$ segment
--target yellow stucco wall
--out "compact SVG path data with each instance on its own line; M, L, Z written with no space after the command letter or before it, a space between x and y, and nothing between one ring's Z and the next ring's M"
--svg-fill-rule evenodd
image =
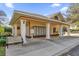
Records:
M27 27L28 25L28 29L31 29L29 30L28 31L28 36L31 36L30 30L31 30L33 26L45 26L46 28L46 25L47 21L39 20L37 22L36 18L35 20L28 20L26 24ZM50 32L51 36L53 34L59 34L60 25L62 24L58 23L52 22L50 25ZM53 33L53 28L55 27L57 32L55 33ZM21 29L17 30L17 35L20 35L20 30ZM17 23L16 26L18 25L20 28L20 24ZM66 26L68 25L63 25ZM14 26L14 25L13 24L13 26Z
M59 34L59 32L60 24L51 24L50 27L51 28L50 31L51 35L54 34ZM54 33L53 32L53 28L56 28L56 30L58 32Z
M51 22L50 27L50 32L51 36L53 34L58 34L59 32L60 24L59 23L55 24L52 24ZM48 22L44 22L34 21L30 21L30 28L32 28L32 26L45 26L46 28L46 23ZM53 33L53 28L55 27L57 32L55 33Z

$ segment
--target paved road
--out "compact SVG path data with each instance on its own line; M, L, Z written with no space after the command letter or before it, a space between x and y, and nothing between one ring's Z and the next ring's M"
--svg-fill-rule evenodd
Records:
M63 56L79 56L79 45L77 46L76 47L72 49L68 52L62 55Z

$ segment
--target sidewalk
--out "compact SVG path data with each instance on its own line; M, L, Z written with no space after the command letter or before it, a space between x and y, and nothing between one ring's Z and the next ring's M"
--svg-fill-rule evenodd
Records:
M37 40L37 42L32 42L34 43L27 44L27 46L16 45L12 45L8 47L10 48L6 48L6 55L9 56L7 55L11 56L9 55L14 56L55 56L60 55L67 52L74 47L78 45L79 45L79 38L77 37L78 38L74 37L64 37L64 38L57 40L52 40L53 38L50 40Z

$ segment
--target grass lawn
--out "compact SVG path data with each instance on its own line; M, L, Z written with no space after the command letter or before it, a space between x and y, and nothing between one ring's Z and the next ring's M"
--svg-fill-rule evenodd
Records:
M0 47L0 56L5 56L5 51L6 53L5 48L5 47Z

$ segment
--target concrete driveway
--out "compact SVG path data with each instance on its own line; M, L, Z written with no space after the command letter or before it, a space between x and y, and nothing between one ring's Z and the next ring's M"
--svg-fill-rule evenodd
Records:
M55 56L60 55L67 52L71 49L78 45L79 45L79 37L64 37L60 38L62 37L56 39L56 41L52 36L50 40L46 40L42 38L37 39L33 39L33 41L32 41L25 46L20 45L22 44L15 45L11 45L7 48L6 49L6 55L9 56L53 56L51 55Z

